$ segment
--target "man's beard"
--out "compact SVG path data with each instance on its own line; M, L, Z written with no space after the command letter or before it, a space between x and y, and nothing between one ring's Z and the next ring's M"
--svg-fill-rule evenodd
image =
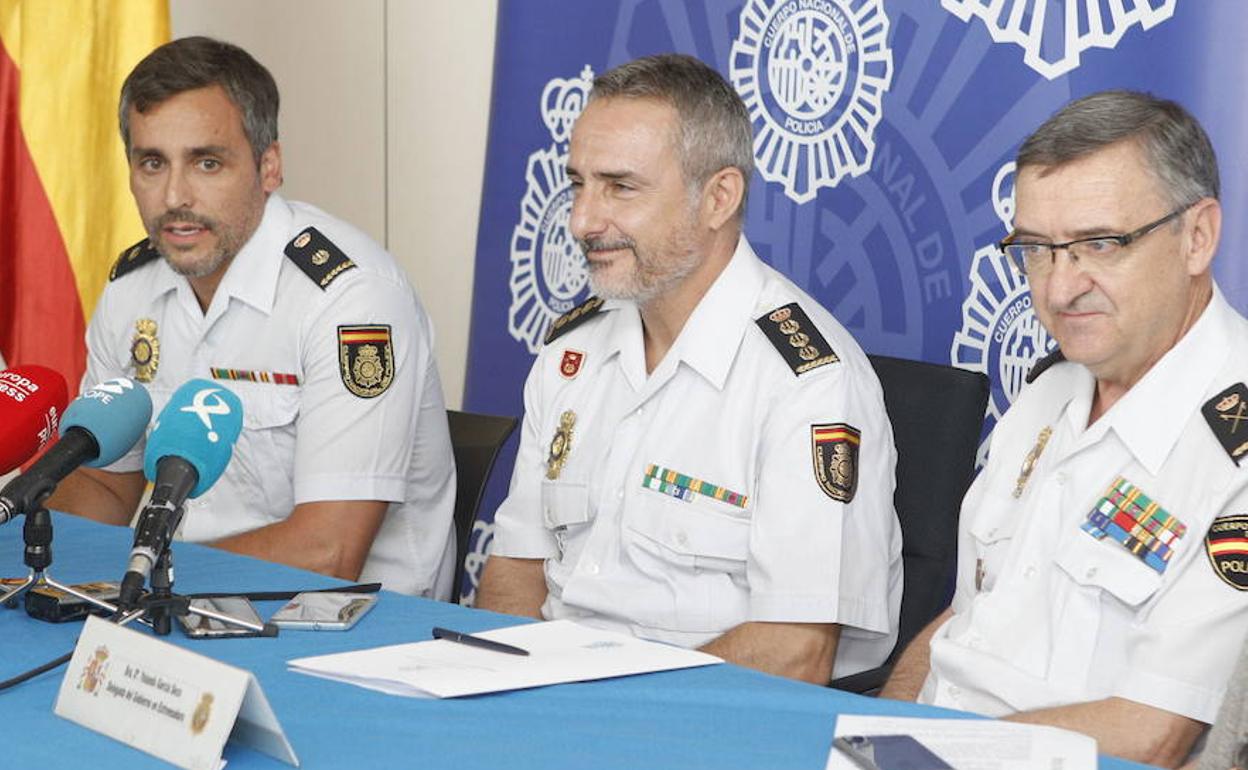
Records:
M214 219L188 211L166 211L148 228L150 240L174 272L189 278L200 278L213 274L234 257L244 244L234 228L224 227ZM195 261L189 261L183 258L182 250L166 245L161 238L165 227L174 223L187 223L196 225L217 236L217 247L207 255Z
M639 249L634 239L625 237L610 240L592 238L578 240L584 253L625 249L631 251L633 256L631 268L626 274L606 278L604 270L618 269L618 264L602 265L589 261L589 279L593 293L604 299L628 300L640 305L644 305L672 289L698 268L703 259L695 248L690 229L681 227L665 241L656 256L650 249Z

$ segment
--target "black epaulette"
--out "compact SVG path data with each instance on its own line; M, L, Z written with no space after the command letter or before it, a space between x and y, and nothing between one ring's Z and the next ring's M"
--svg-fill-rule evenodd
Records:
M587 300L558 318L552 323L545 338L545 343L548 344L577 327L596 315L602 307L604 300L596 296L591 296Z
M1234 384L1220 392L1204 404L1201 411L1212 431L1232 460L1238 465L1248 452L1248 386L1241 382Z
M1065 361L1064 355L1060 348L1056 348L1051 352L1038 360L1025 377L1025 383L1030 384L1051 367L1056 364Z
M145 238L122 252L112 266L109 275L110 282L160 257L159 253L151 243L149 239Z
M334 280L344 272L356 267L355 263L319 230L311 226L306 228L285 246L285 254L322 289L326 289Z
M838 357L807 315L796 303L788 303L754 320L796 375L839 361Z

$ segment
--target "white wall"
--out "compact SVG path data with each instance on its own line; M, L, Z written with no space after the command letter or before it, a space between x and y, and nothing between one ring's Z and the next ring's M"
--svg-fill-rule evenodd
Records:
M461 406L466 360L477 225L485 152L497 0L211 0L170 0L174 37L203 34L233 42L248 50L273 73L281 92L280 140L283 148L286 197L311 202L365 230L392 252L407 271L435 324L437 356L449 407Z

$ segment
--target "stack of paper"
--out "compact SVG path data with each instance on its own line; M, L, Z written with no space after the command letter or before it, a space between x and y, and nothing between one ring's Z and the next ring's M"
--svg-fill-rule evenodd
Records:
M454 697L708 665L722 662L720 658L704 653L641 640L631 636L586 627L566 620L518 625L473 635L528 650L528 656L506 654L449 641L435 640L291 660L287 664L293 671L353 684L391 694L413 697Z
M1095 770L1097 766L1096 740L1088 736L1054 727L991 720L969 719L937 719L850 715L840 715L836 721L835 736L910 735L951 766L960 770L1031 770L1035 768L1060 768L1064 770ZM829 756L825 770L855 770L859 767L834 747Z

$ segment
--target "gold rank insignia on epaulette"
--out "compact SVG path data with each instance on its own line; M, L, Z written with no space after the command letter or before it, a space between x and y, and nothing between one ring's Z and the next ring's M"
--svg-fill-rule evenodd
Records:
M151 243L149 239L145 238L122 252L111 267L108 280L112 281L160 257L159 253Z
M1238 465L1248 452L1248 389L1242 381L1227 388L1206 402L1201 410L1212 431L1232 460Z
M356 267L355 263L331 241L315 227L307 227L285 247L285 254L322 289L326 289L334 280L344 272Z
M790 303L756 319L756 323L779 352L797 376L822 366L838 362L838 357L807 315L796 303Z
M549 343L580 325L598 313L605 301L595 295L590 298L558 318L552 323L546 336L545 343Z

